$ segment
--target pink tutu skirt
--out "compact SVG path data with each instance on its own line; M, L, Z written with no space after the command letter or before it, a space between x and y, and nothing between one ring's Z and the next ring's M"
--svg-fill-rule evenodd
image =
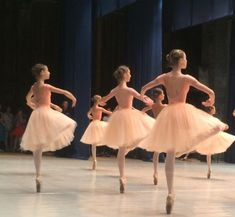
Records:
M208 141L206 140L202 142L197 146L196 151L201 154L206 155L211 155L221 153L226 151L231 145L235 140L235 136L232 135L224 132L220 132L211 138L208 139Z
M102 146L102 139L104 135L105 130L107 126L107 122L96 120L95 120L91 122L90 123L87 128L82 137L81 140L82 143L94 145L98 146Z
M29 120L24 134L22 138L21 147L23 150L27 150L34 151L40 149L44 152L47 151L53 151L58 150L69 145L74 137L74 132L77 125L75 121L61 113L50 108L51 107L40 107L34 110L31 115Z
M164 152L171 151L175 151L177 156L179 156L190 151L194 151L201 142L208 141L200 146L201 147L211 143L215 135L224 130L225 130L227 125L222 122L218 119L201 110L200 110L189 104L183 103L169 104L158 116L152 129L149 135L144 139L140 142L138 146L145 149L149 151Z
M137 145L140 140L147 136L154 124L155 120L146 114L139 111L140 110L132 109L121 109L116 111L111 115L103 138L102 143L112 148L117 148L125 146L125 147L129 148L133 148Z

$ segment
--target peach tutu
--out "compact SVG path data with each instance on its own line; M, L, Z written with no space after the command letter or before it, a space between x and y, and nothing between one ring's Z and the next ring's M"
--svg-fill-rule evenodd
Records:
M138 146L145 149L149 151L166 152L171 150L175 151L177 156L179 156L190 151L196 150L198 144L206 140L210 143L213 139L215 135L224 130L225 130L227 125L222 122L218 119L201 110L200 110L189 104L183 103L177 103L175 104L171 104L164 108L158 116L152 129L148 136L140 142ZM201 145L203 146L209 143L207 143Z
M231 145L235 140L235 136L232 135L224 132L220 132L208 140L208 141L206 140L200 143L197 147L196 151L201 154L206 155L211 155L221 153L226 151Z
M102 143L112 148L118 148L124 146L128 148L133 148L137 145L140 140L147 136L154 124L155 120L146 114L135 109L121 109L116 111L111 115L103 138Z
M21 147L23 150L27 150L34 151L41 148L43 152L48 151L54 151L62 148L66 146L71 145L70 144L74 137L74 132L77 125L75 121L61 113L50 108L51 107L43 106L39 107L33 111L28 122L25 132L22 138Z
M98 120L95 120L91 121L84 133L80 141L83 143L88 144L96 145L97 146L101 146L103 145L102 142L101 142L104 135L105 130L107 126L107 122L102 121Z

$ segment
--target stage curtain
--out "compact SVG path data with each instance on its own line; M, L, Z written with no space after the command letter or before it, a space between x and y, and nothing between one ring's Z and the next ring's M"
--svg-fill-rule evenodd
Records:
M233 17L232 24L231 40L230 51L230 67L229 84L229 88L228 107L227 118L229 126L229 131L231 134L235 134L235 119L232 115L232 113L235 108L235 20ZM226 151L225 156L225 161L231 163L235 163L235 146L234 144Z
M77 128L74 142L75 146L75 150L74 157L84 159L88 159L90 154L89 151L89 146L80 143L80 139L86 128L88 124L88 119L86 115L90 105L91 74L91 61L92 31L92 0L64 0L63 5L63 18L61 42L62 63L62 67L63 79L64 87L74 93L78 100L77 106L75 107L74 114L75 119L78 125Z
M114 12L116 10L120 9L125 6L129 5L139 0L99 0L96 2L97 6L96 11L97 9L97 15L99 16L103 16L110 13ZM142 1L144 0L140 0Z
M234 5L234 0L222 0L224 1L218 0L179 0L175 1L173 0L169 0L171 4L169 4L170 6L170 13L172 13L172 30L176 30L184 28L195 25L200 24L220 18L233 15L234 14L234 10L233 3Z
M148 82L162 72L162 0L150 0L148 1L143 1L137 2L129 7L127 14L127 49L126 56L127 62L133 72L133 76L132 81L134 87L139 91L142 85Z

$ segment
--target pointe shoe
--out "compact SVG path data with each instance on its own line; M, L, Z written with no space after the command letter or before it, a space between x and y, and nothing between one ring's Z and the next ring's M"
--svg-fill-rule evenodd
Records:
M38 176L35 181L36 181L36 192L39 193L41 192L41 180Z
M173 208L174 202L174 195L170 194L167 196L166 203L166 212L167 214L171 214Z
M121 178L119 179L120 185L120 192L121 194L125 193L125 179Z
M96 170L97 165L97 161L95 161L97 160L93 161L92 170Z
M207 174L207 179L210 179L211 177L211 170L209 170Z
M158 176L157 175L153 175L154 181L153 179L154 185L156 185L158 184Z

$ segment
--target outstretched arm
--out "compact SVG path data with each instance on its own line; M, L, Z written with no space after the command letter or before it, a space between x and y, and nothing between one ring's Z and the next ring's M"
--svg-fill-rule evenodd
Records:
M76 101L76 99L73 94L66 90L65 90L58 88L55 87L50 85L51 91L55 93L62 94L64 95L72 101L72 107L75 107L77 99Z
M136 91L135 89L131 88L130 87L131 94L136 98L145 103L148 107L151 106L152 106L153 102L149 97L145 95L143 96Z
M191 86L192 86L201 91L207 94L208 94L209 98L208 100L202 103L205 106L210 106L214 104L215 100L215 94L213 90L209 88L205 85L199 82L198 80L191 76L188 76L189 81Z
M146 106L148 107L144 107L142 110L142 112L146 113L147 112L151 110L153 108L150 106Z
M102 112L108 115L111 115L112 113L112 112L107 110L103 108L102 107Z
M108 100L109 100L115 96L115 90L113 89L109 94L103 97L102 98L99 102L99 105L104 106Z
M162 84L164 84L164 76L166 75L162 74L164 75L161 75L156 78L142 87L141 91L141 95L144 96L144 95L149 89L153 89L152 88Z

